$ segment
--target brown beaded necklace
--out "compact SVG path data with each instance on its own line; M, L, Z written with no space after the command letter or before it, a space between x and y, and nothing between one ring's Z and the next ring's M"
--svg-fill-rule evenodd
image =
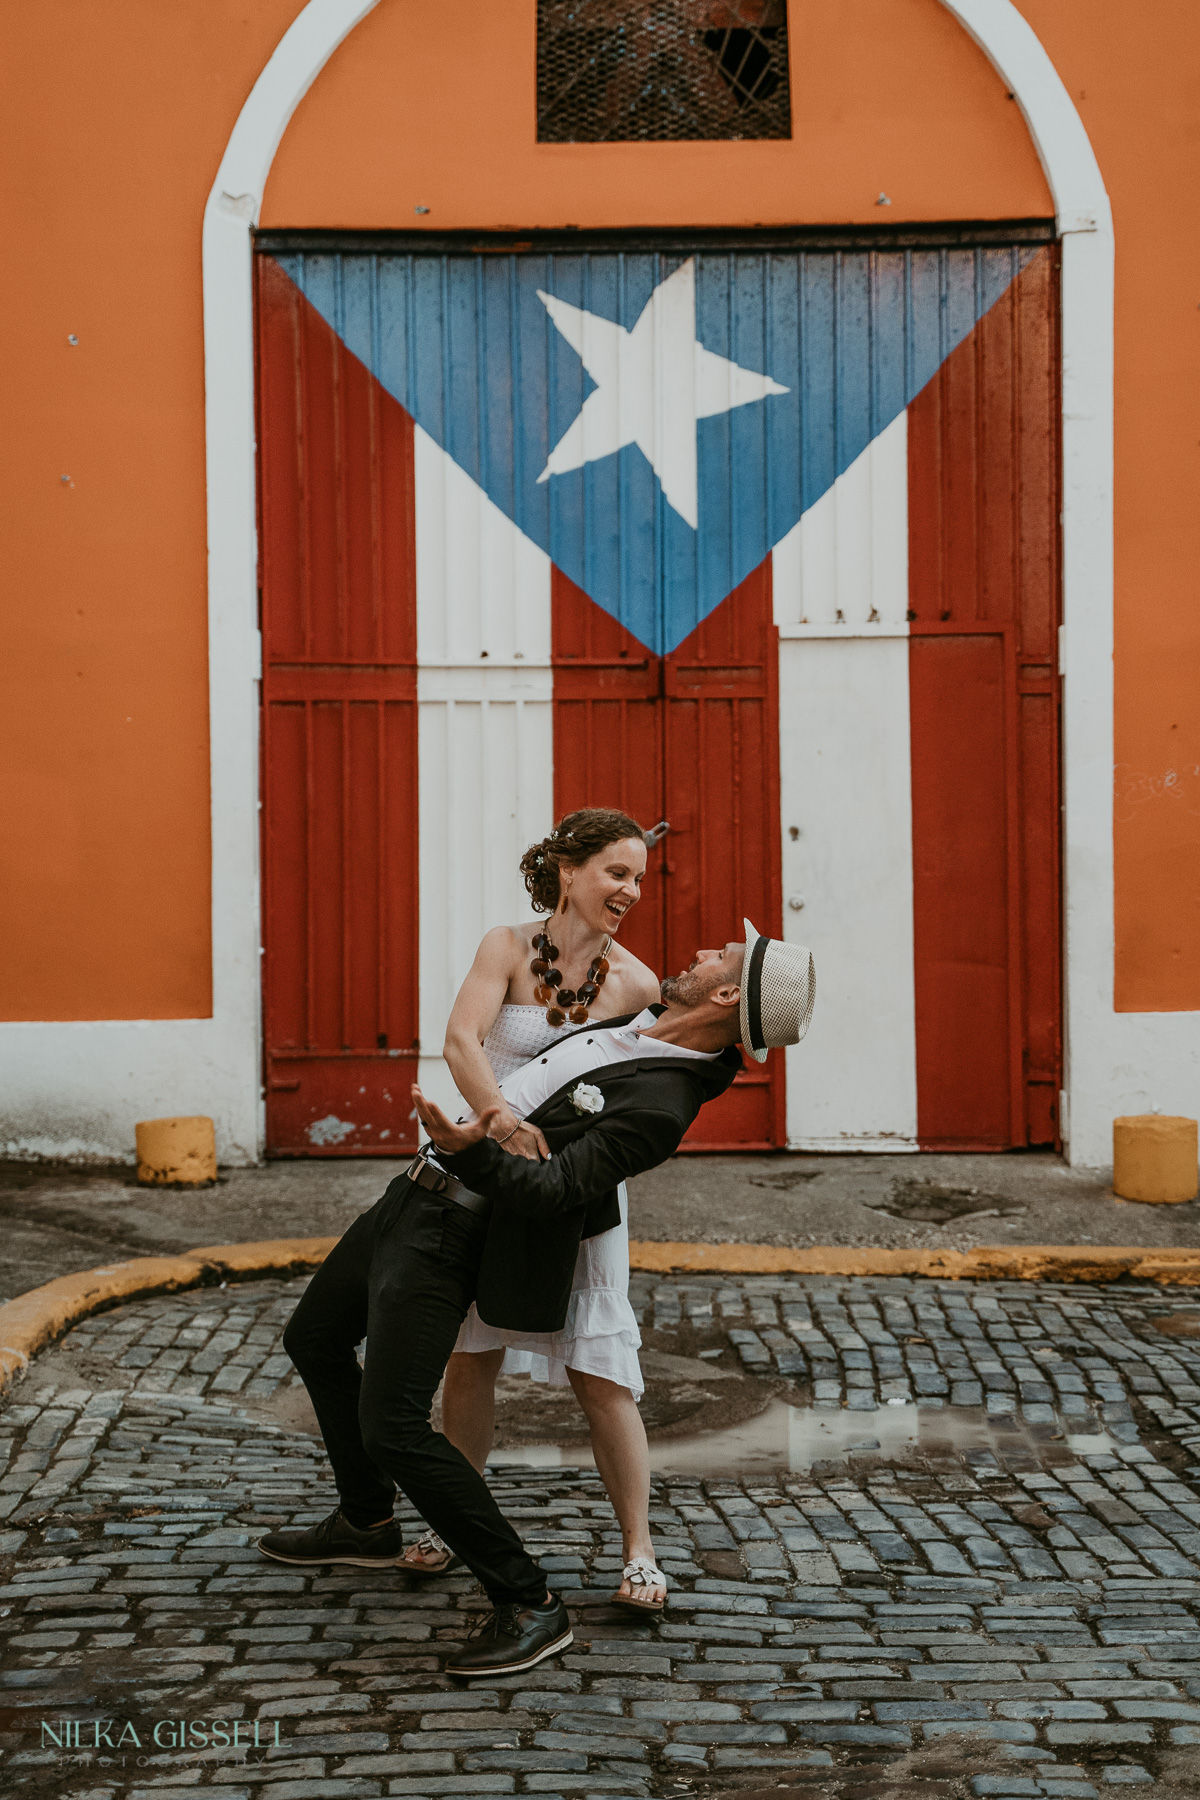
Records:
M606 938L600 954L590 965L586 978L577 990L562 989L562 974L553 967L560 955L544 927L533 941L533 947L537 953L529 969L538 978L534 996L537 1004L546 1006L546 1022L555 1029L569 1021L580 1025L587 1024L590 1006L597 996L611 968L606 954L612 943L611 937Z

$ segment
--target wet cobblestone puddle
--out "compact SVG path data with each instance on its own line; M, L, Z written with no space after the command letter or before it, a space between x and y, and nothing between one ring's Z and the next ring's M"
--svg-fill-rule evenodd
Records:
M667 1797L736 1792L745 1800L1064 1796L1082 1800L1156 1782L1163 1795L1195 1796L1200 1776L1200 1301L1174 1289L814 1278L634 1279L647 1337L656 1461L654 1532L673 1590L665 1618L641 1626L606 1606L621 1564L614 1514L570 1427L557 1447L508 1446L492 1472L501 1500L573 1610L576 1644L562 1659L488 1688L451 1684L439 1666L482 1603L469 1577L412 1587L400 1573L286 1571L255 1554L262 1529L321 1518L334 1501L321 1446L308 1432L278 1339L301 1284L258 1283L134 1303L86 1322L36 1364L0 1412L0 1596L3 1792L14 1799L159 1800L212 1788L228 1800L528 1794Z

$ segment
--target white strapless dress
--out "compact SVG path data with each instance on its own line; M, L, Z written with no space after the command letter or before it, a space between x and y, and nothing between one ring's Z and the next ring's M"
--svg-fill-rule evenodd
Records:
M637 1320L628 1298L629 1261L626 1187L619 1185L620 1225L580 1244L565 1325L556 1333L524 1333L487 1326L480 1318L473 1303L463 1323L454 1349L473 1354L504 1348L503 1373L528 1373L533 1379L557 1386L568 1386L568 1368L604 1378L628 1389L640 1401L644 1388L638 1355L641 1339ZM549 1026L542 1006L504 1004L482 1045L498 1081L543 1051L568 1028Z

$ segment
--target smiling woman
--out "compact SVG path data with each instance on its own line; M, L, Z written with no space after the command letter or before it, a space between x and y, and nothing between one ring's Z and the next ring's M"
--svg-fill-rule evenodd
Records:
M498 1082L523 1062L540 1053L570 1025L568 1014L583 1012L583 1023L636 1013L660 996L656 974L614 941L628 913L639 901L648 858L642 829L636 820L616 808L590 807L568 813L551 833L528 847L519 864L534 910L552 916L545 925L498 926L485 935L450 1012L444 1054L457 1089L478 1114L491 1105L501 1108L491 1133L515 1152L535 1157L545 1152L538 1132L525 1128L501 1097Z
M479 1117L492 1110L489 1134L511 1154L537 1160L549 1154L543 1135L506 1102L498 1083L582 1024L642 1013L660 995L656 975L614 940L627 914L639 902L647 859L646 838L635 818L609 806L572 810L521 858L521 871L535 911L551 915L544 926L500 926L485 935L452 1009L443 1053L457 1088ZM495 1426L495 1383L501 1368L561 1387L571 1385L588 1419L597 1460L621 1522L626 1560L654 1569L648 1518L649 1472L645 1433L636 1404L643 1391L637 1322L628 1300L628 1195L619 1184L619 1224L581 1242L563 1329L537 1335L487 1326L472 1304L447 1369L443 1397L444 1434L481 1470L491 1450ZM428 1533L408 1555L416 1569L434 1574L447 1566L448 1549ZM581 1115L602 1110L604 1098L596 1087L579 1081L571 1101ZM624 1583L628 1603L661 1605L661 1580L638 1583L642 1600L632 1601L629 1576Z

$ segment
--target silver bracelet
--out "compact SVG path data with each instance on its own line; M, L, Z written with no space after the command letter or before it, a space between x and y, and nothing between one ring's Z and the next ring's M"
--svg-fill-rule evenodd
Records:
M525 1121L519 1118L517 1123L509 1133L504 1138L497 1140L492 1140L501 1146L508 1141L521 1127Z

